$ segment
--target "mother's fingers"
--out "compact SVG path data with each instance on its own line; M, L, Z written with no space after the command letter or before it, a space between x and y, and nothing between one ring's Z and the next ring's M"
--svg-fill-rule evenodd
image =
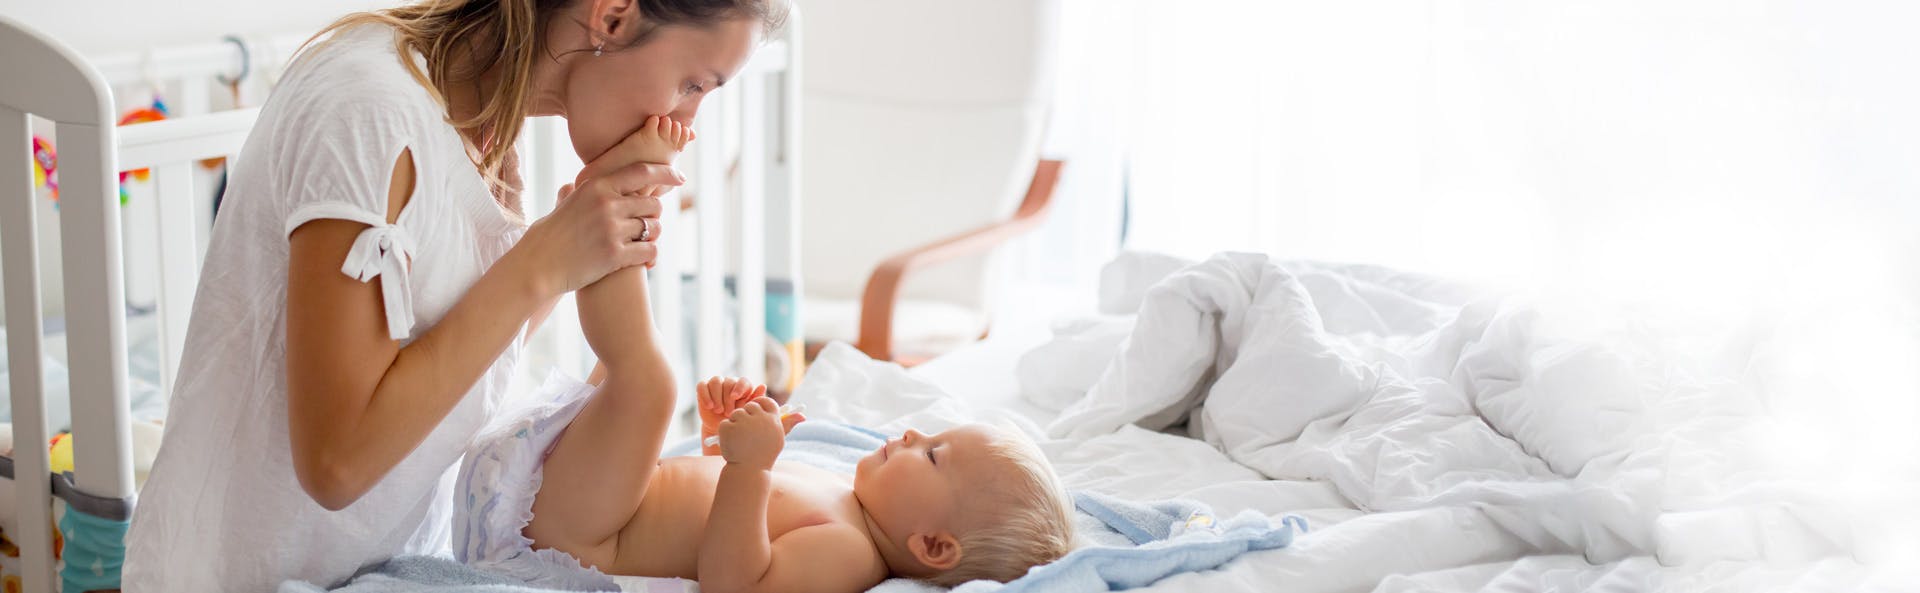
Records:
M612 199L612 215L627 218L658 218L663 212L663 206L661 200L655 197L648 197L637 195L623 195Z
M658 252L656 244L652 242L640 242L636 241L627 243L620 248L620 259L619 264L622 268L634 266L651 266L658 256Z

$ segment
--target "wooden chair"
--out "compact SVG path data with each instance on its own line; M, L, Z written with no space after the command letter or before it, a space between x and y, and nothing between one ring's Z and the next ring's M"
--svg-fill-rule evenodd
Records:
M1057 0L984 0L962 3L921 0L822 0L807 4L801 139L801 310L807 340L814 349L830 340L850 341L873 358L913 363L980 338L988 328L996 285L994 249L1043 220L1063 164L1039 157L1055 59Z

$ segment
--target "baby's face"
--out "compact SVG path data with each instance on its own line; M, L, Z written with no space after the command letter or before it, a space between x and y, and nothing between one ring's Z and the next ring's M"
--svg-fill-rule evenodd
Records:
M969 490L989 487L1000 463L988 450L989 445L1002 436L986 426L969 425L930 435L910 430L860 460L856 468L854 491L857 498L883 530L893 537L904 537L914 533L954 532L959 503Z

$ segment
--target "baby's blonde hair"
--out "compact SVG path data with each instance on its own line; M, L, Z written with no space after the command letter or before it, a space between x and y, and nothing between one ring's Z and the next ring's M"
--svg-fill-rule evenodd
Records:
M1002 438L996 439L988 446L989 458L1005 463L1012 471L986 489L992 494L971 498L963 502L965 513L971 519L958 536L961 557L956 567L926 579L930 583L949 588L974 580L1011 581L1024 575L1030 568L1057 560L1071 550L1073 539L1072 506L1049 462L1035 445L1017 432L1001 428Z

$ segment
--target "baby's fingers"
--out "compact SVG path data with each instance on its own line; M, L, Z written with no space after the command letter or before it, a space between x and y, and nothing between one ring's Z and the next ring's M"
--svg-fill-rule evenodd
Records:
M699 402L703 408L717 414L726 411L721 406L721 397L716 385L718 377L698 384L697 389Z
M736 383L729 392L727 398L728 407L738 407L753 399L751 392L745 388L744 382L740 383Z

